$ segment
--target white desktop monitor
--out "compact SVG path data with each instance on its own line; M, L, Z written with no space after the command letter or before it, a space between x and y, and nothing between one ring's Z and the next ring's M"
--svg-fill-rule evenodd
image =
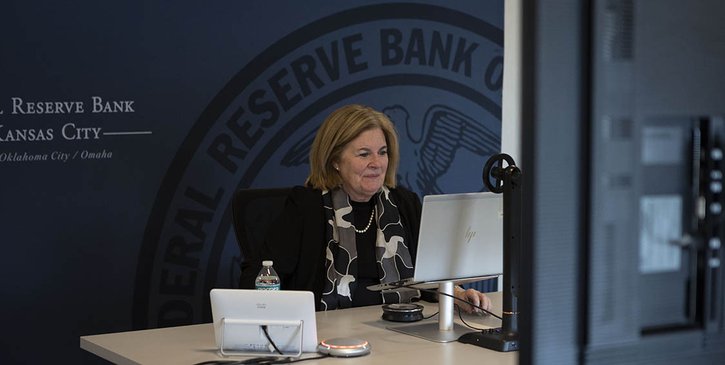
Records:
M485 277L502 275L503 269L503 202L502 195L489 192L436 195L428 195L424 197L414 275L414 281L428 282L447 281L460 281L464 279Z

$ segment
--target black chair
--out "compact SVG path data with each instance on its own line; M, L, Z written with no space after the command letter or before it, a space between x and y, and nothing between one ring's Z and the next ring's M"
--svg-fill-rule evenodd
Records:
M281 213L284 207L286 198L293 188L288 187L284 188L248 189L241 189L235 192L232 203L233 226L241 254L241 268L244 275L245 268L261 266L260 247L264 240L271 225Z

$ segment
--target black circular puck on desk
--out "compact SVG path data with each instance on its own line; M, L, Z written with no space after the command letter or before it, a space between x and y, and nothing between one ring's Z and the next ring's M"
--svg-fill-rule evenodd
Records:
M355 338L335 338L321 341L317 348L318 352L332 356L339 357L354 357L366 355L371 352L371 347L368 341Z
M397 322L415 322L423 319L423 306L418 304L406 303L395 303L391 304L386 304L382 306L383 310L382 318L385 320Z

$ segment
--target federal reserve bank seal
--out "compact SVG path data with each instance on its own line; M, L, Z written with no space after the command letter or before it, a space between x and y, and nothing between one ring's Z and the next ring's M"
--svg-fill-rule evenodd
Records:
M500 150L503 50L503 31L498 27L465 13L442 7L407 3L374 5L355 8L320 19L292 32L267 48L233 76L201 114L181 146L165 176L146 228L137 271L134 304L134 328L142 328L189 324L209 321L208 294L211 287L236 287L240 256L233 233L229 203L235 190L242 188L301 185L307 174L307 154L315 131L327 114L344 104L357 103L370 105L388 114L399 132L401 141L401 163L398 182L422 194L483 190L480 171L487 158Z

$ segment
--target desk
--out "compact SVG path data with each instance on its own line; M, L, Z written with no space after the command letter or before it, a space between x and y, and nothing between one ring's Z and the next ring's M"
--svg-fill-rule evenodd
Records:
M390 330L385 327L397 324L381 320L382 309L378 306L363 307L317 313L318 339L340 337L354 337L368 340L373 348L371 354L356 358L329 358L305 361L300 363L305 365L362 364L470 364L513 365L518 363L518 352L502 353L456 342L448 343L436 343ZM80 347L116 364L193 364L204 361L225 359L219 355L215 345L213 324L204 324L86 336L80 337ZM484 317L469 315L463 317L468 323L477 327L500 327L500 320L490 316ZM501 314L501 293L488 293L494 304L494 313ZM425 306L424 315L429 316L437 311L437 304L421 303ZM436 316L426 321L438 321ZM308 357L314 354L306 354L302 356Z

